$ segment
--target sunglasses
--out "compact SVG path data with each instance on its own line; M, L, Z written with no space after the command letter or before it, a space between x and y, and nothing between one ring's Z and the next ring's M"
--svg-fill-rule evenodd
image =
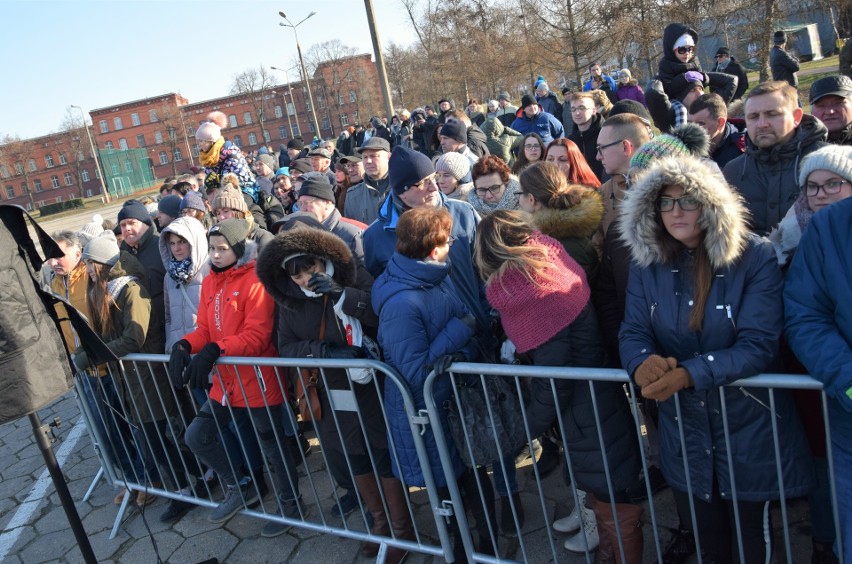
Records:
M679 54L685 54L690 53L694 51L694 47L690 46L684 46L682 47L678 47L674 50Z

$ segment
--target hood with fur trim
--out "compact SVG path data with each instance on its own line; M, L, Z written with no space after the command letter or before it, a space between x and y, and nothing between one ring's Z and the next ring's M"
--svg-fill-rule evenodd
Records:
M713 270L730 266L740 257L746 247L748 231L748 213L743 199L704 163L695 157L661 158L631 185L631 189L626 192L618 225L620 237L631 251L633 259L642 267L667 261L661 244L664 227L658 219L656 204L660 193L665 186L682 186L685 193L697 199L703 206L698 222L704 233L704 245Z
M330 261L334 267L333 279L345 287L355 286L357 274L357 267L351 251L345 242L339 237L328 231L310 227L299 226L287 231L281 232L271 241L265 245L258 259L256 268L258 277L268 292L278 304L287 307L295 300L308 299L293 281L288 271L281 266L285 258L295 254L305 253Z
M580 188L574 188L580 199L578 204L566 209L543 208L532 214L534 224L541 232L551 237L558 239L590 237L600 224L604 214L604 207L600 193L596 190L584 187Z

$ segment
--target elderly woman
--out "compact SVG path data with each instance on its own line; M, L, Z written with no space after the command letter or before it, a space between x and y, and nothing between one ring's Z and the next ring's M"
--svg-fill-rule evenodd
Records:
M771 535L766 535L770 501L780 499L782 484L787 498L803 496L813 489L814 479L804 434L788 393L774 389L775 414L769 411L769 390L724 387L729 383L771 369L778 356L778 345L783 327L782 276L769 243L749 233L744 201L700 160L690 156L662 159L653 164L625 194L620 230L633 258L627 291L625 317L620 334L620 354L624 366L646 398L658 401L661 469L674 494L681 514L689 514L688 487L692 491L698 536L705 561L729 562L739 533L746 562L766 562L771 558ZM771 429L777 424L783 481L778 481ZM734 529L734 484L739 518L739 531ZM685 446L680 441L681 431L690 438ZM679 405L671 398L678 392Z
M485 155L478 160L471 170L475 188L468 193L468 201L481 216L485 216L499 209L506 209L513 210L518 208L519 184L517 178L512 175L509 168L503 160L493 155Z

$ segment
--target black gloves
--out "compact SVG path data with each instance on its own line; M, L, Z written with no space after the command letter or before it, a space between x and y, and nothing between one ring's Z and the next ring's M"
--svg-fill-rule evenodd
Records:
M321 347L321 354L322 358L335 359L353 359L366 358L366 353L363 348L359 347L340 345L324 342Z
M184 378L184 371L191 361L190 351L191 347L187 341L182 339L173 345L169 361L168 370L170 379L172 384L175 388L179 388L183 387L185 383Z
M221 353L219 346L215 343L209 343L191 360L184 373L184 383L192 388L203 389L209 389L210 385L209 378L210 373Z
M337 282L329 275L325 273L319 273L317 272L312 275L308 282L308 289L318 294L327 295L336 301L342 294L345 288Z
M434 371L438 374L446 373L451 365L456 362L460 362L465 360L465 356L460 353L454 353L439 357L436 361L433 366Z
M472 313L468 313L459 319L466 325L466 326L470 328L475 332L477 331L478 323L476 318Z

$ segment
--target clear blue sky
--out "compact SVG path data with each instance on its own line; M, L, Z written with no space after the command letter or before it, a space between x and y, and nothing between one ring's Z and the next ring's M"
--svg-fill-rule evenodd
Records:
M281 9L296 24L313 10L318 13L298 27L303 54L311 45L335 39L362 52L373 52L362 0L255 1L249 0L123 0L80 1L0 0L3 17L3 44L6 52L2 66L3 86L0 94L0 133L32 137L58 130L68 106L74 104L88 110L169 92L178 92L193 102L226 95L236 72L260 65L286 68L297 59L293 30L279 26ZM391 42L408 45L416 38L400 0L373 0L383 49Z

